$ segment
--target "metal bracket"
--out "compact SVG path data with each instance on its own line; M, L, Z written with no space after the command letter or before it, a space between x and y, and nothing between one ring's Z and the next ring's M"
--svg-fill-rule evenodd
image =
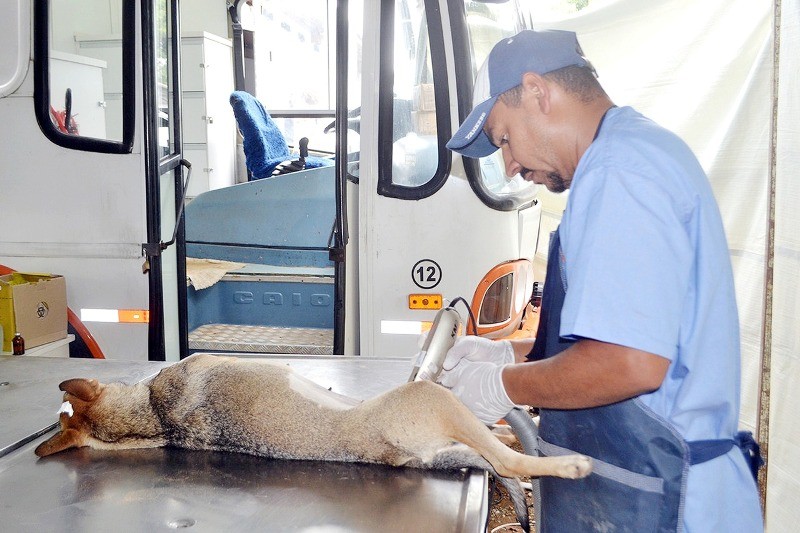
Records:
M329 255L329 259L334 262L344 262L345 258L345 251L344 247L331 247L328 249Z
M186 200L186 195L191 175L191 170L192 166L190 162L185 159L181 159L179 164L187 168L187 176L183 188L181 201L179 210L176 216L175 226L171 240L166 243L162 241L155 243L150 242L146 243L142 243L142 254L145 258L142 268L142 273L147 274L150 269L150 258L160 256L162 251L166 249L170 246L175 243Z

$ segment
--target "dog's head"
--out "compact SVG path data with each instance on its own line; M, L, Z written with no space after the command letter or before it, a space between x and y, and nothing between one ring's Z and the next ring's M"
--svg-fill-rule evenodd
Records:
M93 379L76 378L62 382L59 386L60 390L64 391L64 402L60 411L60 430L52 437L38 446L34 451L37 456L44 457L67 449L80 447L88 445L88 439L93 436L93 430L97 426L93 418L93 408L103 395L106 386Z

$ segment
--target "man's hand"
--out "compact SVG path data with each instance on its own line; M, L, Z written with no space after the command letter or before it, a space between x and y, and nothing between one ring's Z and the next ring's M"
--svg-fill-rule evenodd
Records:
M476 336L470 336L457 337L454 346L450 349L444 362L444 368L449 369L454 368L462 359L473 362L486 362L498 365L510 364L515 362L514 350L510 342L506 340L502 341L495 341Z
M439 378L438 382L448 388L485 424L491 424L505 417L515 406L506 393L502 378L502 374L506 364L495 364L494 362L472 361L463 356L453 368L446 365Z
M456 337L454 345L448 351L443 364L443 369L452 369L463 359L475 362L489 362L500 365L515 362L514 349L510 341L495 341L476 336L470 335ZM412 360L412 365L416 367L421 366L425 354L421 351L430 332L425 332L418 338L418 346L420 350ZM425 369L422 369L419 378L432 381L432 377L425 374Z

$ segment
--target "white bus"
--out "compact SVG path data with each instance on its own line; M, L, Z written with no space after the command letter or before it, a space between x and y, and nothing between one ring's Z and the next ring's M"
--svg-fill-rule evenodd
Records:
M532 294L540 215L536 187L518 178L506 179L500 160L462 161L443 146L470 108L473 72L497 40L530 25L530 15L518 2L426 1L422 2L242 1L141 2L61 0L15 2L3 24L8 46L3 47L0 158L3 162L0 264L17 271L58 273L66 279L68 304L93 340L91 354L126 360L177 360L195 351L363 354L379 357L414 355L418 334L438 309L460 296L473 307L480 333L504 337L519 328ZM229 100L233 91L271 117L269 125L237 122ZM309 139L305 171L280 174L292 169L302 137ZM275 174L257 165L277 156L271 150L287 151ZM79 351L83 337L78 334L72 352ZM480 304L489 286L487 305Z

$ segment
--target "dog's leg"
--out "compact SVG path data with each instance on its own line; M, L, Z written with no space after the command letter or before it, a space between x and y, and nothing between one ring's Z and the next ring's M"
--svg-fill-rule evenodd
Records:
M419 458L424 462L429 462L436 453L452 441L460 442L474 449L490 463L499 475L504 477L553 476L572 479L584 477L591 472L591 461L588 457L577 455L554 457L534 457L521 454L504 445L448 390L431 382L420 381L406 384L363 405L370 413L373 422L381 427L385 441Z
M588 457L576 454L572 455L552 457L536 457L519 453L500 442L485 425L475 418L463 404L454 397L456 405L452 409L459 411L461 416L452 418L453 422L450 426L452 438L473 448L486 458L495 468L501 476L512 477L528 477L551 476L572 479L586 477L591 471L591 461Z

